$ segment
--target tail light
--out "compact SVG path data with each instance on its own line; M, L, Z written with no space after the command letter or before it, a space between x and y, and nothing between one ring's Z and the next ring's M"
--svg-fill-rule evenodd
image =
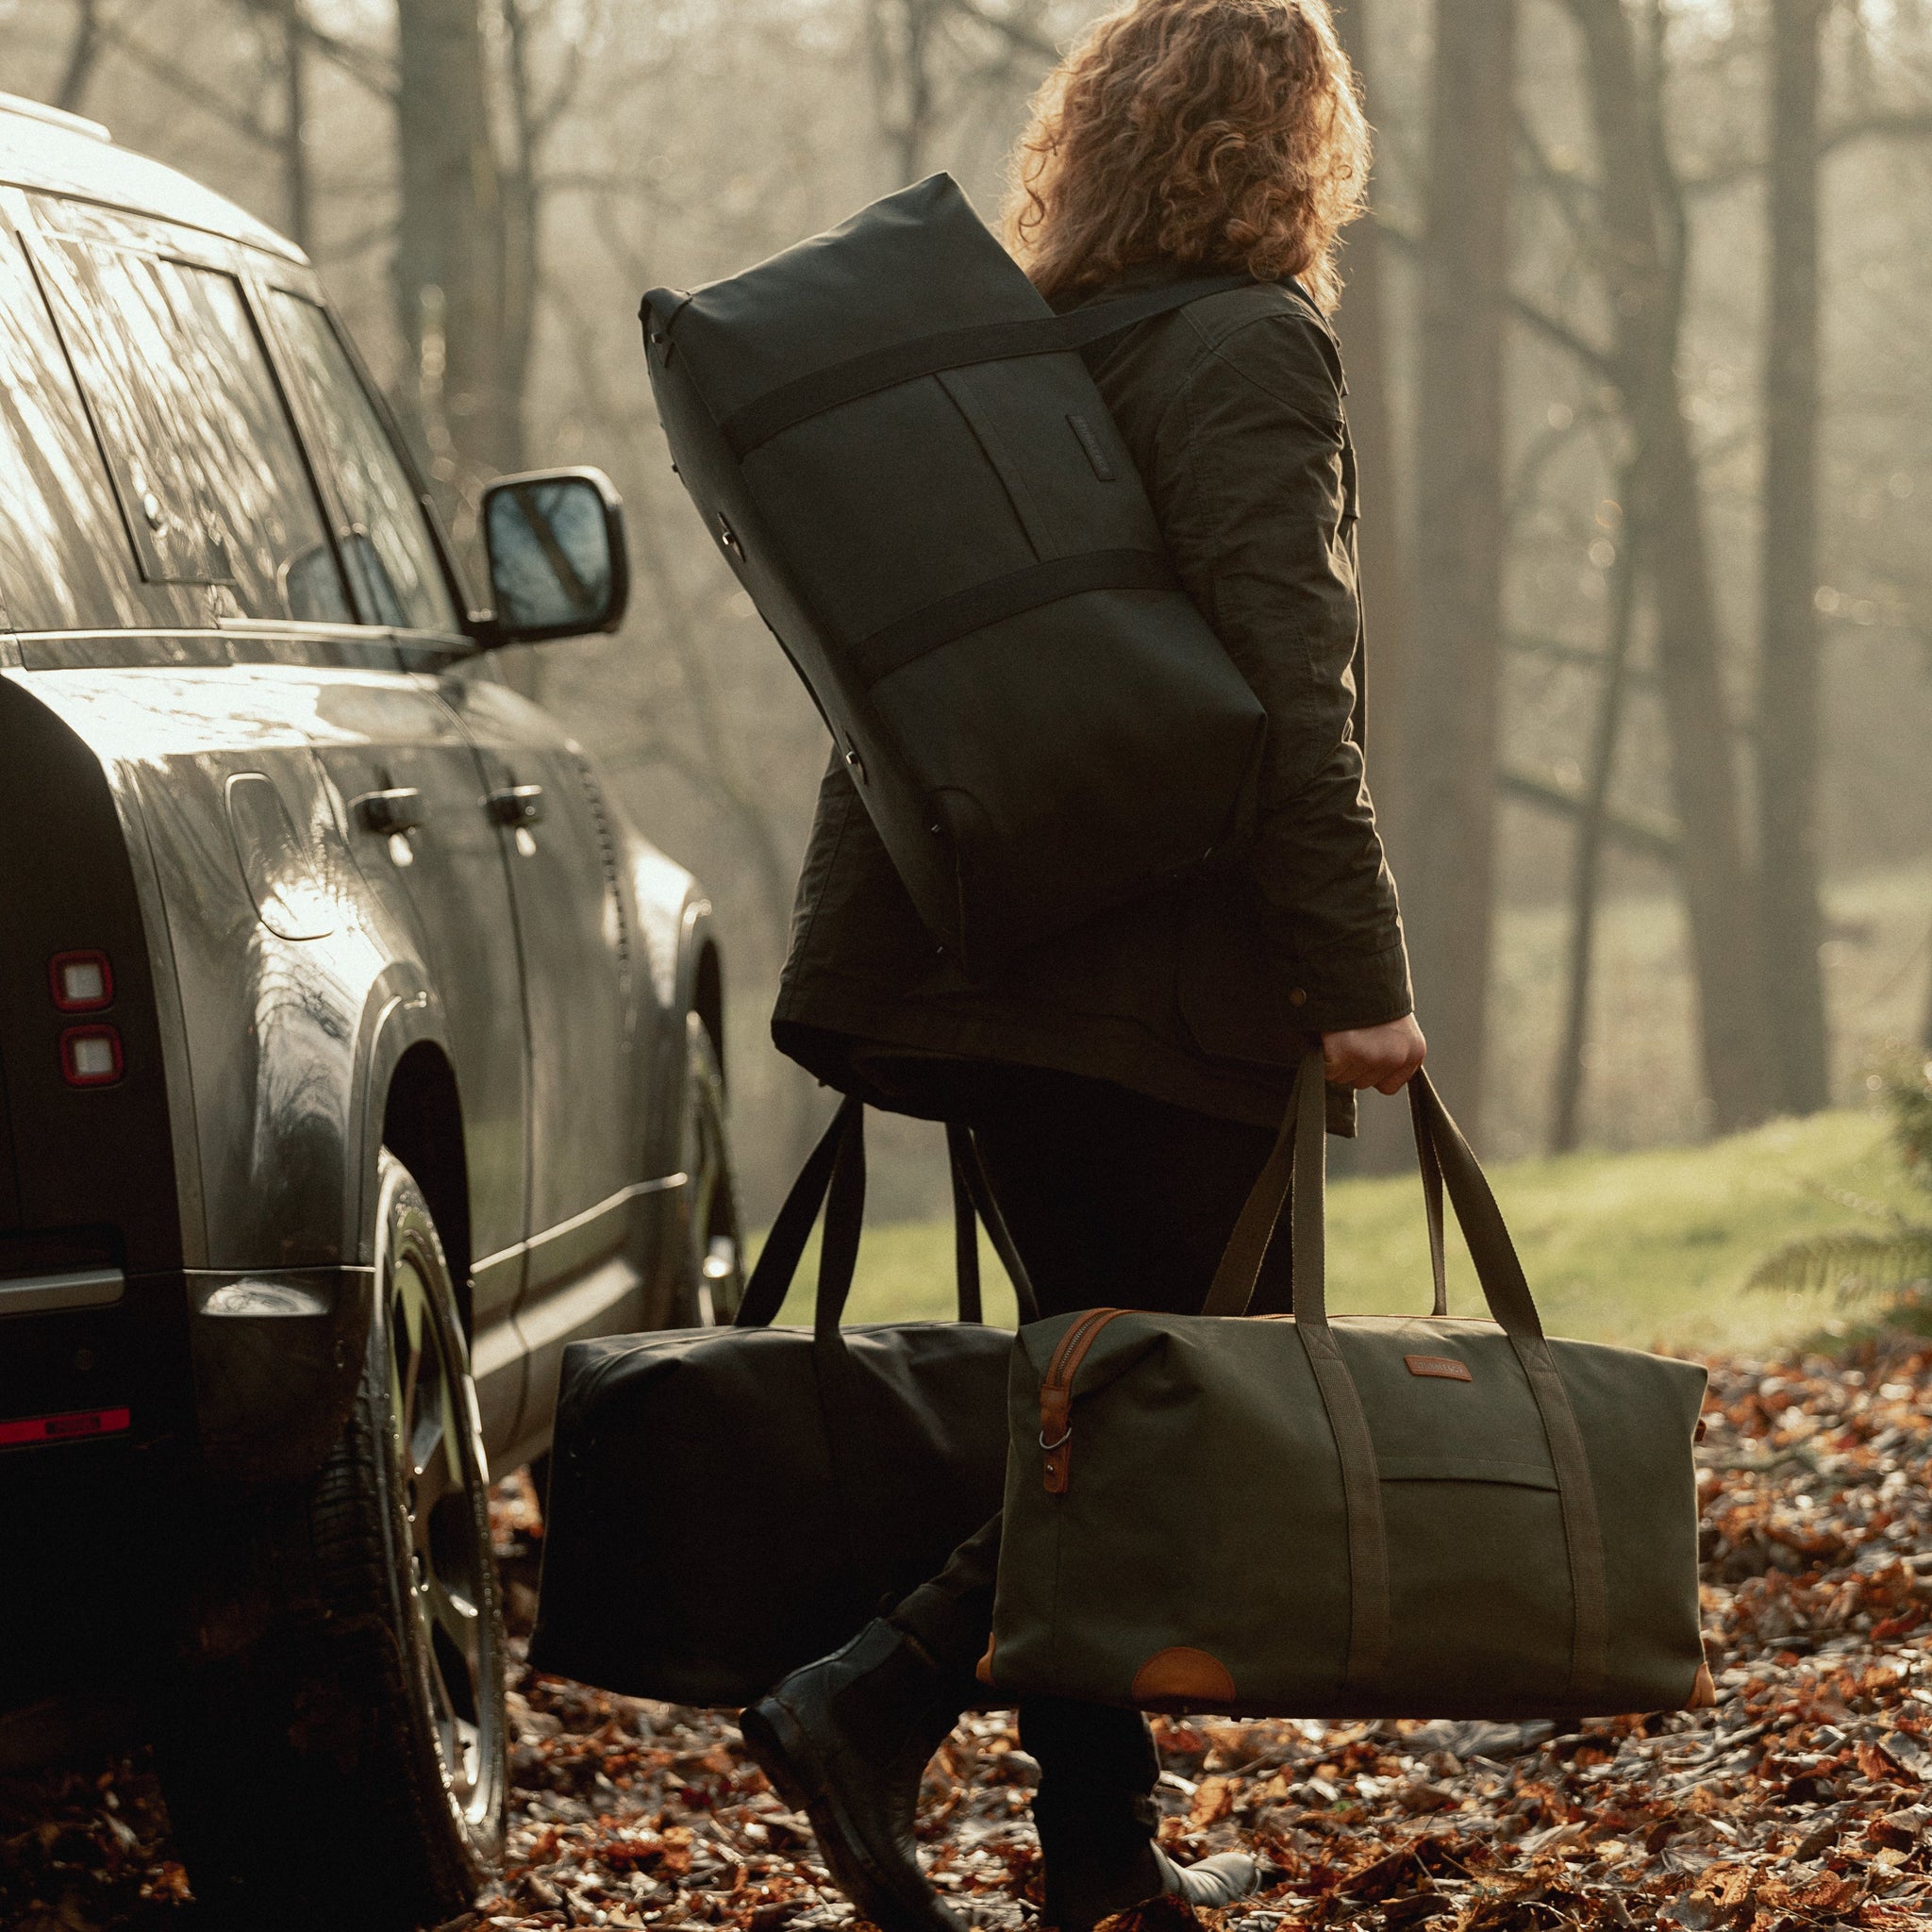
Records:
M59 1053L63 1076L70 1086L80 1088L99 1087L113 1084L122 1077L124 1067L122 1047L118 1031L110 1025L67 1027L59 1038Z
M49 979L54 1006L62 1012L83 1012L103 1009L113 1002L113 982L111 965L106 954L98 951L75 951L58 954L49 961Z

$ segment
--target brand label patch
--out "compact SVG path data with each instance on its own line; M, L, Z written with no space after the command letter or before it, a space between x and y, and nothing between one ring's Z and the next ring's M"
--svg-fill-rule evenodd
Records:
M1099 480L1115 481L1116 473L1099 438L1083 417L1077 414L1068 414L1068 423Z
M1473 1382L1473 1374L1467 1364L1457 1358L1439 1356L1412 1354L1403 1357L1411 1375Z

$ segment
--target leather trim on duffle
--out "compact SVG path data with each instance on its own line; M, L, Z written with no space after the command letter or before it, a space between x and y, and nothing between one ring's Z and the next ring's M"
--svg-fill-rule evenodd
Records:
M1048 1493L1064 1494L1070 1480L1072 1430L1071 1408L1074 1377L1092 1342L1108 1324L1128 1310L1121 1308L1099 1308L1085 1312L1064 1332L1041 1386L1041 1421L1040 1446L1043 1454L1043 1484Z
M1464 1382L1474 1381L1473 1374L1468 1365L1458 1357L1424 1354L1407 1354L1403 1358L1409 1374L1414 1376L1438 1378Z
M1129 1691L1136 1704L1151 1708L1222 1709L1233 1702L1236 1694L1235 1683L1225 1666L1208 1652L1189 1646L1172 1646L1154 1654L1139 1668Z

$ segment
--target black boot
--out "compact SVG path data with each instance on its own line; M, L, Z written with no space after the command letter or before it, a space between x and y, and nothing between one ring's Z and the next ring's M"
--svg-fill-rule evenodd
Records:
M964 1926L925 1880L916 1857L912 1827L924 1769L974 1694L971 1677L938 1666L897 1627L876 1619L841 1651L793 1673L741 1715L741 1727L748 1749L786 1803L808 1816L831 1875L862 1915L886 1932L965 1932Z
M1169 1898L1188 1907L1216 1909L1255 1891L1258 1882L1258 1865L1245 1853L1222 1853L1186 1868L1176 1866L1157 1844L1160 1811L1153 1794L1159 1767L1145 1720L1137 1712L1057 1699L1034 1699L1022 1705L1022 1740L1041 1765L1042 1780L1032 1805L1044 1864L1043 1924L1066 1932L1088 1932L1102 1920Z
M1191 1908L1217 1909L1256 1891L1258 1882L1257 1861L1243 1852L1215 1854L1189 1867L1177 1866L1158 1844L1151 1799L1126 1799L1110 1818L1090 1811L1061 1816L1035 1806L1044 1867L1042 1924L1064 1932L1088 1932L1105 1919L1170 1899Z

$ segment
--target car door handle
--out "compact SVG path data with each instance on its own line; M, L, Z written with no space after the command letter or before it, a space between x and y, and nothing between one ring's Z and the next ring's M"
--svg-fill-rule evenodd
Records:
M426 815L419 790L411 786L381 790L358 795L351 801L351 809L364 829L375 834L391 835L407 831L422 824Z
M521 826L540 823L543 815L543 787L536 784L523 784L493 791L487 795L485 803L491 816L497 823L508 826Z

